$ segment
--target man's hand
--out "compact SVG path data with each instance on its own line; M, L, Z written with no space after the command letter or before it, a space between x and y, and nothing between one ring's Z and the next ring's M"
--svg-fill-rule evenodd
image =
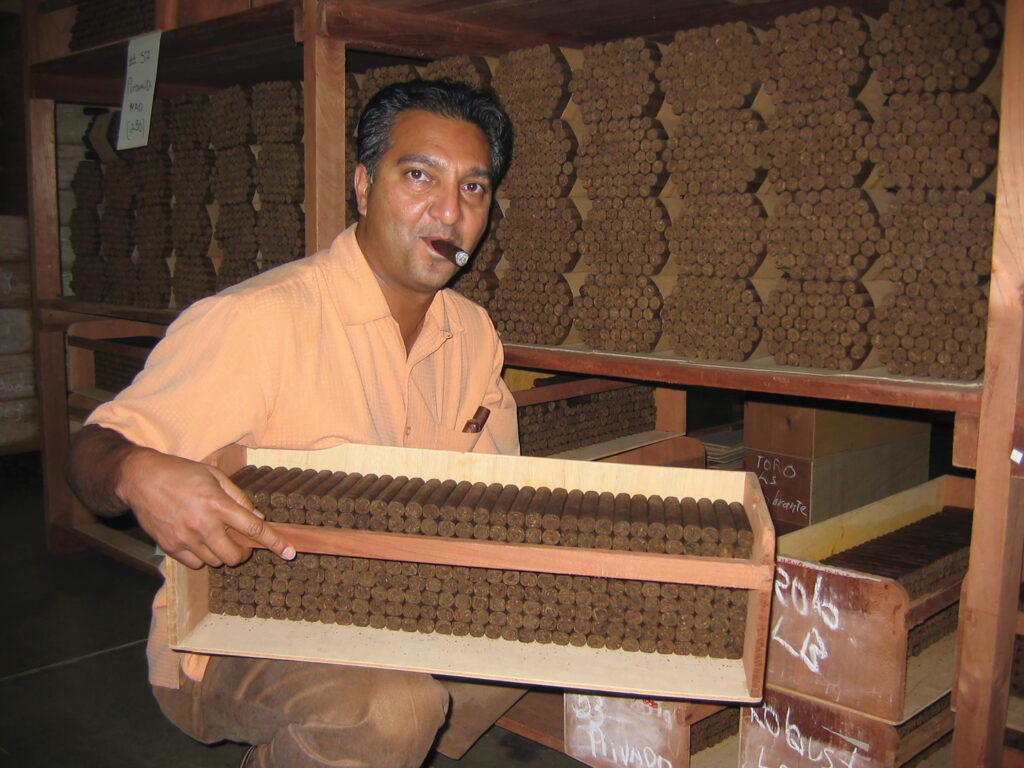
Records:
M116 493L134 512L140 524L168 554L189 567L235 565L247 559L251 551L230 538L227 532L231 529L259 542L285 559L295 558L295 552L253 508L251 501L223 472L211 466L163 454L150 449L136 448L121 462Z
M76 434L70 446L67 470L69 483L86 506L97 514L106 515L117 514L130 507L144 530L171 556L191 568L237 564L249 557L250 549L229 538L228 531L233 530L258 542L287 560L295 557L295 550L254 510L248 497L221 471L208 465L172 456L135 445L113 430L89 424Z

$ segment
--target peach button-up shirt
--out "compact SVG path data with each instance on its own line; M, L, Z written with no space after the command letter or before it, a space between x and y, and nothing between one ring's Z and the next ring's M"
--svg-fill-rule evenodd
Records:
M88 421L117 431L135 443L188 459L201 460L230 444L287 449L314 449L352 443L512 454L519 452L515 402L502 380L503 350L484 309L449 289L439 292L428 310L421 330L408 354L398 326L356 240L354 225L338 236L329 249L274 269L192 305L172 324L133 383L112 401L97 407ZM149 649L151 682L176 688L179 657L185 657L185 670L195 677L205 665L167 649L162 589L155 602ZM481 404L492 411L483 431L475 434L461 431Z

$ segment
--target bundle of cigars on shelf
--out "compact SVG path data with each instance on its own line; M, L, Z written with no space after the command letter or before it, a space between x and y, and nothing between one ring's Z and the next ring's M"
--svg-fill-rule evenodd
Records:
M774 535L759 484L749 474L410 449L346 445L318 451L233 450L217 462L300 553L292 562L260 549L239 566L193 571L168 561L171 645L181 650L327 661L534 684L651 695L753 702L761 693L774 560Z

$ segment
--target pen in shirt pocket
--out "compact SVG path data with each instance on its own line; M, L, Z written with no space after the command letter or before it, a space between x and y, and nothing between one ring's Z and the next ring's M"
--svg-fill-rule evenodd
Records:
M487 407L481 406L477 408L473 417L466 422L462 431L465 433L476 433L482 431L491 411Z

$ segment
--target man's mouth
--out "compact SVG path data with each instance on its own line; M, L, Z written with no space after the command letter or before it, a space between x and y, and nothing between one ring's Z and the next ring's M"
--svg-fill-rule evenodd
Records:
M439 238L427 239L431 247L438 253L450 261L458 267L464 267L468 262L469 258L469 254L451 241Z

